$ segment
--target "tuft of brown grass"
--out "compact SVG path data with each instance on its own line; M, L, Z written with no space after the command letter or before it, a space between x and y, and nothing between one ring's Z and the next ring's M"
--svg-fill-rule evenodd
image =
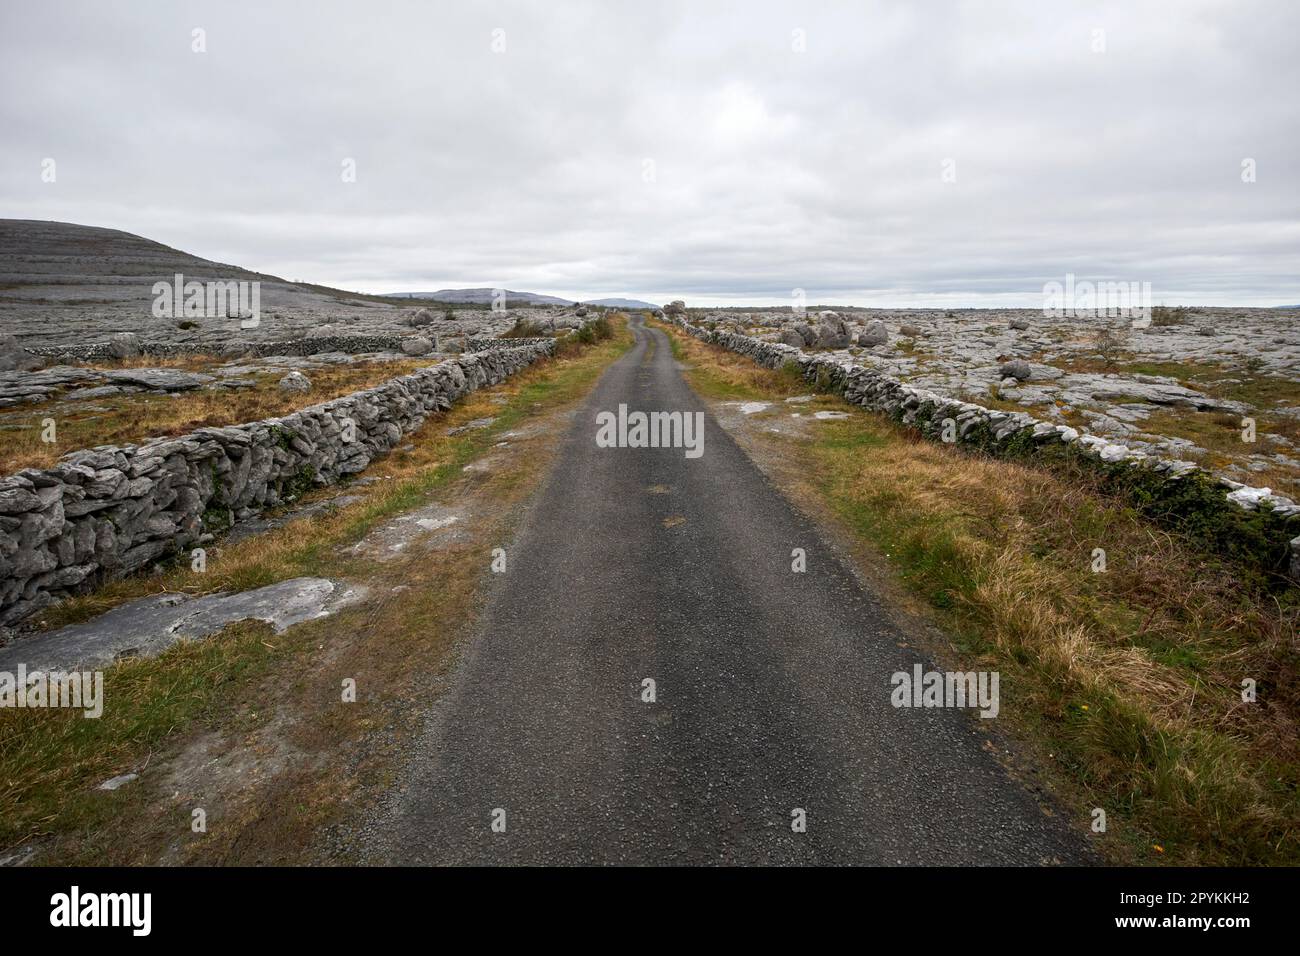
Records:
M720 348L691 347L699 344L697 340L687 337L673 326L658 320L652 320L648 324L668 333L674 357L679 361L689 361L697 373L691 382L701 393L711 398L729 400L748 398L761 390L764 394L789 397L811 393L815 388L800 377L797 366L774 372L750 362L733 362L734 355Z
M165 368L176 369L194 372L208 372L217 367L228 363L228 359L204 354L197 353L175 356L157 356L141 355L130 358L118 359L105 358L72 362L71 367L95 369L120 369Z

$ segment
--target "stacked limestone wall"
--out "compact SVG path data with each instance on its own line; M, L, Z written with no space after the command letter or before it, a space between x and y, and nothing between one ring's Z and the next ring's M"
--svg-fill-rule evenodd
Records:
M400 351L403 337L396 335L330 335L278 340L239 340L223 343L180 343L145 341L138 343L140 354L162 358L216 354L269 356L276 355L304 356L328 352L341 352L351 354ZM25 346L27 352L66 361L94 361L114 358L112 342L100 342L75 345Z
M836 358L808 354L793 346L763 341L744 334L695 327L675 314L670 319L693 337L750 357L765 368L780 369L794 362L805 380L863 407L878 411L936 440L973 445L999 455L1063 455L1063 446L1082 460L1093 463L1131 491L1141 509L1172 526L1204 538L1272 574L1286 574L1300 582L1300 507L1289 499L1209 474L1190 462L1159 458L1066 426L1042 421L1026 413L991 409L906 384L879 371Z
M150 440L139 445L103 446L67 454L51 469L27 469L0 481L0 625L11 625L69 594L81 593L198 543L205 535L297 497L306 490L358 472L422 424L430 414L447 409L464 394L501 381L554 351L554 340L463 355L367 389L278 418L225 427L202 429L181 437Z
M492 350L496 349L517 347L521 345L533 345L542 344L553 340L549 337L530 337L508 338L478 337L471 337L466 339L465 349L472 352Z

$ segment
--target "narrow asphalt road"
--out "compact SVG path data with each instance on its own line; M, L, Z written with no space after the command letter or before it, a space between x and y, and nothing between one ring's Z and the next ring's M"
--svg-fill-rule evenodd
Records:
M392 863L883 864L1026 864L1087 861L1083 840L1051 815L991 757L969 711L891 707L891 675L925 662L885 621L878 604L711 417L681 376L666 336L633 319L636 346L607 371L578 414L559 456L494 581L483 621L439 702L376 835L376 855ZM596 415L623 404L631 410L705 412L703 456L689 460L682 449L598 448ZM790 570L795 547L807 550L807 573ZM656 702L642 701L645 678L655 680ZM796 807L806 813L806 833L791 828Z

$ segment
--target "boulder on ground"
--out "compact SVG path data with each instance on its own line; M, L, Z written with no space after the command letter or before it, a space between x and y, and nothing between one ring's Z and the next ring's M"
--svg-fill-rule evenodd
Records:
M1009 377L1014 378L1020 382L1028 381L1032 375L1032 369L1029 363L1023 360L1013 360L1003 364L999 369L999 374L1005 378Z
M302 372L294 370L286 374L279 382L280 391L291 393L308 393L312 388L312 383Z
M434 343L430 338L424 337L412 337L403 339L401 343L401 349L404 354L414 356L419 356L427 354L434 350Z
M1030 328L1030 324L1027 320L1018 318L1010 320L1009 325L1010 328L1016 330L1027 330Z
M684 300L674 300L663 307L663 312L668 316L675 316L684 315L686 311Z
M924 331L919 327L912 325L902 325L900 328L900 333L905 336L913 338L916 338L924 336Z
M138 336L130 332L120 332L110 336L107 345L108 354L112 357L118 359L126 359L138 357L141 353L140 342Z
M803 335L796 328L783 328L779 334L779 341L783 344L802 349L807 344Z
M415 327L419 327L432 324L435 320L434 314L427 309L421 308L408 316L407 321L410 326Z
M832 311L824 311L818 314L818 324L816 332L816 346L820 348L831 348L835 349L846 348L851 344L852 334L849 325L836 313Z
M874 320L857 336L857 344L867 347L873 347L889 343L889 333L883 322L879 320Z
M19 344L15 335L3 333L0 337L0 371L27 371L40 368L43 363L40 357L26 351Z

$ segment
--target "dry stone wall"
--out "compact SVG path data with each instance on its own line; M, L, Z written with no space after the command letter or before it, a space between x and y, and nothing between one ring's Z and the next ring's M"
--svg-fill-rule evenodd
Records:
M140 355L166 358L212 354L216 351L233 356L305 356L333 352L352 354L403 351L403 343L411 341L411 336L389 335L318 335L310 337L274 340L235 340L216 348L211 344L144 341L137 343ZM110 341L76 345L48 346L26 346L25 352L66 362L83 362L109 360L117 357ZM465 351L473 352L540 344L550 341L550 337L499 338L474 336L465 340Z
M465 351L474 352L516 347L520 345L536 345L552 341L551 337L537 337L500 338L486 337L470 337L465 340Z
M837 358L817 356L790 345L763 341L740 333L696 327L677 314L668 318L693 337L747 356L767 368L780 369L794 362L805 380L842 395L847 401L882 413L935 439L970 445L1001 455L1070 453L1095 464L1130 491L1142 509L1180 530L1202 537L1274 575L1286 575L1300 583L1300 506L1287 498L1208 474L1191 462L1155 457L1064 425L1041 421L1026 413L995 410L909 385L876 370Z
M234 340L215 350L213 344L142 341L137 344L140 355L165 358L209 354L219 350L222 354L267 356L280 355L303 356L332 352L353 354L400 351L404 337L396 335L322 335L301 338L274 340ZM65 361L96 361L116 358L111 341L76 345L26 346L24 351Z
M137 445L105 446L69 453L50 469L26 469L0 481L0 625L12 625L65 596L83 592L197 544L238 521L297 498L305 491L360 471L435 413L446 409L467 393L499 382L555 351L554 339L463 355L367 389L278 418L225 427L201 429L183 437L154 439Z

